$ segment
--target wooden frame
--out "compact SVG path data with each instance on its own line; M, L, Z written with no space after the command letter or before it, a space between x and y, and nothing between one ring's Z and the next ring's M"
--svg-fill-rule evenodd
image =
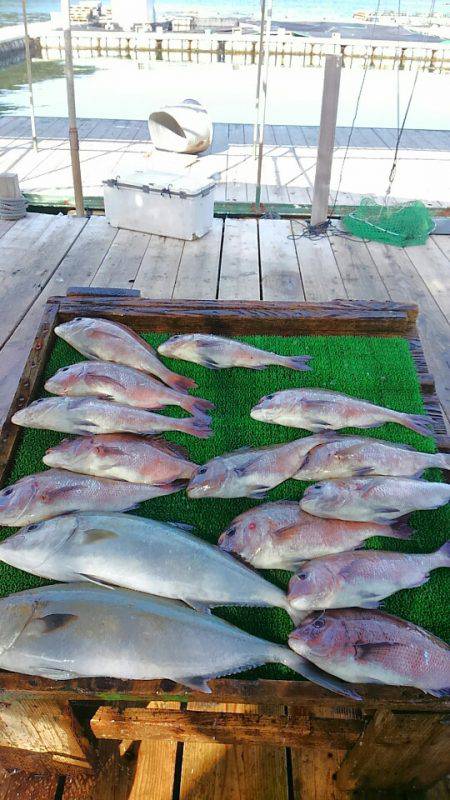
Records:
M392 777L393 783L385 776L384 783L390 786L415 781L414 785L428 785L443 775L450 768L449 725L441 725L450 707L450 699L437 699L410 688L366 686L360 687L364 703L340 698L307 681L241 680L234 678L211 681L212 694L206 695L168 681L121 681L113 679L86 679L60 682L0 671L2 698L9 703L32 699L53 702L87 701L102 704L91 721L92 730L98 737L135 739L162 738L184 741L255 742L288 746L337 747L350 750L338 776L340 786L375 785L383 770L383 759L388 751L397 753L393 763L403 764ZM136 330L179 332L206 331L225 334L274 333L284 335L356 335L399 336L408 340L415 363L426 408L432 416L439 449L450 452L450 442L415 326L418 310L414 304L338 301L330 303L303 303L192 301L156 301L135 297L136 293L117 290L72 289L67 296L49 299L0 437L0 481L6 480L21 431L10 423L11 415L33 399L54 340L54 326L77 316L103 317L128 324ZM149 709L140 707L151 700L212 703L225 702L284 706L285 714L232 714L181 710ZM375 764L364 757L367 747L375 747L381 755ZM410 731L411 747L406 751L402 729ZM416 731L427 731L427 738L411 734L413 717ZM130 707L111 708L118 700ZM430 767L431 752L440 754Z

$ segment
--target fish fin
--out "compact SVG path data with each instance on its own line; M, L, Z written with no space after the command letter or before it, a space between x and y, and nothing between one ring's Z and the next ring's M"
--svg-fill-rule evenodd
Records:
M322 687L355 700L361 701L362 697L346 682L335 676L324 671L294 651L282 648L288 652L283 653L282 657L276 660L285 665L304 677Z
M252 364L248 364L247 363L246 368L259 371L264 370L270 365L266 364L254 365Z
M278 529L275 534L277 542L283 542L290 539L294 535L298 532L298 525L293 525L291 526L287 526L283 528ZM296 563L303 563L304 559L303 559Z
M84 483L77 484L74 479L72 485L68 487L63 487L45 488L45 490L40 493L39 498L43 503L50 504L55 500L65 496L68 493L82 489L86 486ZM83 509L78 509L72 512L73 513L81 512Z
M402 511L397 507L380 507L377 509L377 513L384 514L398 514Z
M352 477L363 477L371 475L376 475L376 468L372 466L364 466L366 467L359 468L352 470Z
M333 424L321 418L313 418L309 420L308 419L308 423L314 425L314 430L318 432L322 430L328 430L330 431L334 429Z
M433 427L433 422L430 417L418 414L403 414L401 423L406 427L422 435L434 438L435 435ZM400 420L391 420L396 421L400 422Z
M359 603L359 607L361 608L370 609L379 609L382 605L383 607L383 602L374 600L372 601L368 600L364 600Z
M403 520L398 520L391 525L391 531L388 535L394 538L400 539L407 540L411 539L413 532L409 525Z
M311 356L299 356L285 357L282 365L295 370L302 371L311 371L311 367L307 363L311 358Z
M173 522L167 523L171 526L173 526L185 531L190 532L194 531L195 530L195 526L182 522Z
M82 426L77 429L76 433L83 436L95 434L101 432L101 427L94 423L92 423L87 420L78 420L76 424Z
M123 386L121 382L113 378L103 375L102 375L101 379L103 384L115 388L123 389ZM84 377L84 381L87 386L95 385L98 381L98 379L96 376L88 375Z
M149 439L149 443L154 447L161 451L166 453L172 456L174 456L184 459L182 460L189 459L189 454L187 448L169 441L161 436L156 436Z
M177 678L177 681L182 684L195 691L199 691L210 694L212 691L208 683L209 678L207 678L192 676L194 677L181 677Z
M212 359L211 358L207 358L202 356L198 363L206 368L213 370L218 370L221 368L219 364Z
M446 687L438 688L425 688L419 687L426 693L438 698L444 698L450 696L450 686Z
M114 539L118 538L118 534L114 533L113 531L98 529L91 529L82 533L82 544L94 544L105 540Z
M94 576L84 573L79 573L81 577L82 577L87 581L91 583L111 589L117 588L117 586Z
M123 452L120 448L109 445L101 444L97 444L94 448L97 455L101 457L112 456L123 456Z
M267 495L267 491L269 487L265 487L267 488L262 488L254 491L249 494L248 496L255 499L265 499Z
M211 610L208 605L199 601L184 598L184 602L189 606L196 611L200 613L211 614Z
M417 588L422 586L426 584L430 578L430 573L426 573L423 577L413 584L409 584L407 588Z
M358 660L364 661L370 659L381 661L388 655L393 655L396 650L400 650L408 646L400 643L385 641L387 642L365 643L355 643L355 653Z
M44 667L39 669L39 674L41 677L53 680L70 680L75 678L80 677L79 673L57 668Z
M252 468L259 459L260 458L259 454L249 458L246 463L241 466L235 467L233 471L240 478L251 474Z
M435 564L435 569L437 566L442 567L450 567L450 540L442 545L434 554L437 562L438 558L440 562L439 564Z
M66 626L78 618L78 615L67 613L53 613L32 619L26 627L26 632L39 635L53 632Z

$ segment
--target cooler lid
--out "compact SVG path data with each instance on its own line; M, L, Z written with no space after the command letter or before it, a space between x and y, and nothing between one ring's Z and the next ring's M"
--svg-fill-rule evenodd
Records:
M104 185L120 188L132 188L139 189L145 193L153 193L165 196L177 196L182 198L204 196L210 193L215 186L215 181L209 178L191 175L187 173L182 174L165 172L153 170L141 170L128 173L122 173L113 178L102 181Z

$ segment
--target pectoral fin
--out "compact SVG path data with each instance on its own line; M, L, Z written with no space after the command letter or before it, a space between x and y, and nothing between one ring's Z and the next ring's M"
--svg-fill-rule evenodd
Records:
M53 613L40 617L33 618L28 624L25 629L26 635L42 635L53 632L67 626L72 622L78 619L78 616L70 613Z
M206 693L211 693L212 690L208 684L207 679L200 677L183 677L177 678L178 681L189 688L195 691L200 691Z
M108 530L96 529L92 529L81 533L80 538L83 545L95 544L101 541L114 539L118 538L118 534L114 533L115 532Z
M355 654L357 659L361 661L373 661L382 662L395 656L400 655L402 651L408 645L392 642L379 642L377 643L359 643L355 644Z
M199 601L184 598L184 602L196 611L207 614L211 614L211 610L208 605Z
M84 573L79 573L82 578L89 582L111 589L117 588L117 586L107 581L100 579L95 576Z

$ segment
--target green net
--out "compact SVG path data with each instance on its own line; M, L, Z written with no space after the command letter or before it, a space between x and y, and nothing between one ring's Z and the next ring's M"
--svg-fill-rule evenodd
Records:
M358 208L349 214L343 217L342 222L346 230L358 237L401 247L424 244L435 226L428 208L420 201L413 201L403 204L390 205L378 204L372 197L363 197Z

